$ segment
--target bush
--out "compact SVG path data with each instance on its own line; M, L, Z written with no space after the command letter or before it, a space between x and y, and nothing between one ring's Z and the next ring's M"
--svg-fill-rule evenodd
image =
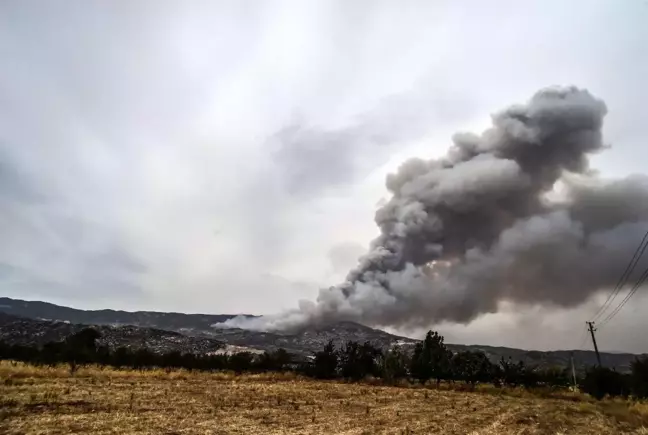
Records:
M601 400L607 395L611 397L620 396L627 396L629 392L627 377L611 369L603 367L595 367L588 369L581 383L581 389L596 399Z
M636 397L643 398L648 398L648 356L644 356L636 359L631 366L631 380L633 393Z

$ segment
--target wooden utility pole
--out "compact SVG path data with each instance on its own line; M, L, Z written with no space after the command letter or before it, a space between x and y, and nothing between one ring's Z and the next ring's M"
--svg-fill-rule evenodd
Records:
M597 360L599 367L602 367L600 356L594 332L597 330L593 327L594 323L589 321L585 323L589 324L588 325L588 328L590 332L597 359Z

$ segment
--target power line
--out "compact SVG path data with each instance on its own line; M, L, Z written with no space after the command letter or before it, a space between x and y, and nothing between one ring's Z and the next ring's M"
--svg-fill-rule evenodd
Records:
M584 344L586 343L588 330L587 328L583 328L581 336L581 339L579 340L579 344L577 348L575 349L582 350Z
M605 311L610 307L612 303L626 283L647 247L648 231L645 234L627 266L613 290L599 309L593 316L592 321L595 321L604 314Z
M648 278L648 266L643 272L635 284L631 289L626 296L618 306L603 320L599 326L599 328L609 322L624 306L643 284Z

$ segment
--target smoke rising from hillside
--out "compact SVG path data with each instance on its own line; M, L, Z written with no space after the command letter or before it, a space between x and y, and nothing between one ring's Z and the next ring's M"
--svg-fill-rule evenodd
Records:
M321 290L315 303L302 301L298 309L276 316L267 316L256 319L232 319L228 325L256 329L289 329L313 323L352 320L371 325L403 327L426 326L444 321L467 323L482 314L497 311L500 302L568 307L577 306L599 291L613 287L648 225L648 177L634 176L617 180L601 180L589 167L588 156L605 148L601 132L606 105L585 90L569 87L540 90L525 105L516 105L492 116L492 127L480 134L457 133L446 156L435 160L410 159L385 181L392 198L375 213L375 220L381 233L341 285Z

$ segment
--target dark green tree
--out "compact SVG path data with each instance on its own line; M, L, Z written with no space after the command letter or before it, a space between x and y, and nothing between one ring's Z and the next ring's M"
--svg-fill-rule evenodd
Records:
M455 379L464 381L470 385L472 390L478 382L491 382L495 378L496 368L489 360L487 356L483 352L475 351L462 351L454 355L451 361Z
M73 373L76 371L79 364L85 364L95 362L96 358L96 340L102 336L95 328L85 328L80 331L66 338L64 346L65 357L64 358L70 367L70 372Z
M314 360L312 369L312 373L314 377L322 379L331 379L336 377L338 365L338 355L336 351L332 340L326 344L322 351L318 352L314 355Z
M282 371L286 369L291 362L291 356L283 349L279 349L272 352L265 352L255 359L254 366L257 370L264 371Z
M253 365L254 355L250 352L238 352L230 355L229 360L229 369L234 371L237 375L247 371L251 370Z
M594 367L587 370L580 386L582 390L598 400L603 399L607 394L611 397L628 395L629 391L627 379L621 374L615 371L605 367Z
M572 379L570 371L568 368L552 367L545 367L547 368L536 369L535 372L539 384L554 388L568 388L572 383Z
M379 375L379 362L382 352L378 349L373 347L368 341L361 345L354 341L350 341L338 352L339 358L338 363L341 376L348 379L358 380L370 375L375 376Z
M639 398L648 398L648 356L642 356L644 357L639 357L632 362L631 367L631 378L633 394Z
M383 358L383 354L382 350L374 346L369 342L364 342L360 347L360 356L361 366L363 367L364 377L368 376L379 377L380 375L380 362Z
M499 362L499 374L501 378L501 383L507 386L511 387L515 387L523 383L524 373L526 369L525 365L522 361L514 362L511 358L505 359L502 357Z
M145 348L140 348L133 353L131 364L133 368L141 370L147 368L153 367L156 363L156 357L154 353Z
M124 347L118 347L115 351L111 353L110 358L111 364L117 368L128 367L132 367L134 364L134 354L128 348Z
M95 346L96 340L100 338L101 334L97 330L93 328L85 328L80 331L67 337L65 341L67 345L73 348L79 349L94 350Z
M450 376L450 363L452 354L446 347L444 343L444 337L433 331L428 331L425 338L422 342L416 344L411 361L410 370L412 377L424 383L428 380L434 378L439 386L441 379L448 379Z
M382 359L382 366L381 375L385 382L392 384L396 383L401 379L406 378L408 374L408 367L410 363L407 354L397 347L395 347L387 352Z

